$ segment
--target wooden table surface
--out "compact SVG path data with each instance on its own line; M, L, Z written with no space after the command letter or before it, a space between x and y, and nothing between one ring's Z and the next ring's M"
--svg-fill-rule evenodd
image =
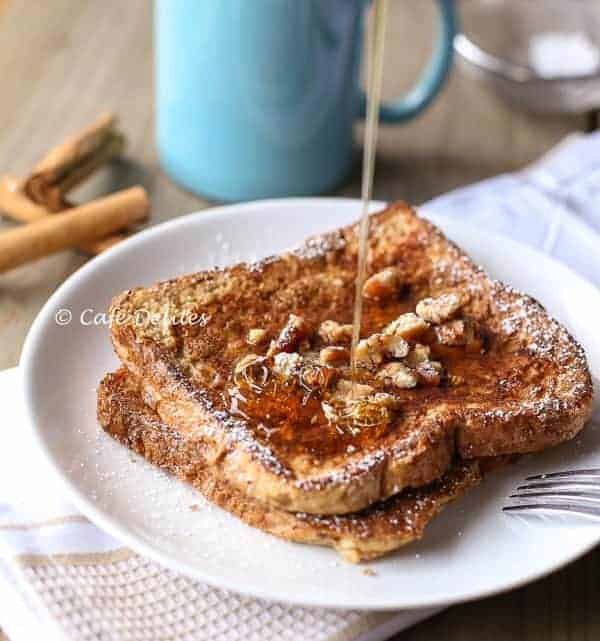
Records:
M0 96L0 172L9 171L23 175L41 153L108 107L117 112L130 141L126 159L100 174L74 196L83 200L140 181L151 193L152 224L209 205L170 182L157 165L153 136L151 4L148 0L105 0L101 2L77 0L0 0L0 69L3 87ZM589 117L535 117L508 107L456 69L441 97L427 113L409 126L384 128L381 135L373 196L388 200L400 198L419 203L455 187L526 165L570 132L589 127ZM435 639L473 641L502 639L591 641L600 637L600 551L596 550L580 561L542 581L501 596L452 608L398 636L406 640ZM35 315L52 291L86 259L75 252L67 252L12 271L0 278L0 369L17 364L24 337ZM388 35L385 95L396 95L409 85L428 54L432 36L433 2L394 2ZM335 193L357 197L361 188L359 170Z

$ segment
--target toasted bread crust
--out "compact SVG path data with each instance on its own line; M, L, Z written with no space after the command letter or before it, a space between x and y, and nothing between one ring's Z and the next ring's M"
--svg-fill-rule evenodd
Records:
M426 487L406 491L356 514L341 516L317 516L278 509L251 498L229 483L218 466L211 466L205 458L206 449L201 442L186 437L163 422L157 414L144 403L142 389L126 370L122 369L105 377L98 388L98 418L105 431L133 450L179 479L189 482L208 500L236 516L246 523L282 538L297 542L324 545L335 548L347 561L356 562L377 558L422 537L427 524L444 506L481 480L480 464L476 461L454 465L443 478Z
M131 321L112 324L112 338L118 357L144 385L146 397L163 421L202 443L207 461L222 468L223 478L246 495L277 508L319 514L342 514L359 510L410 487L418 487L439 478L450 465L455 452L465 459L541 450L575 436L591 412L592 385L583 350L561 325L551 319L536 301L488 277L434 227L401 202L372 217L369 274L394 265L408 285L412 301L452 289L468 297L467 314L486 325L495 346L481 358L451 362L466 380L463 387L432 390L405 390L406 410L388 433L378 438L358 437L351 453L331 435L324 435L317 448L304 445L304 432L295 432L288 444L260 434L255 421L234 414L221 400L222 387L212 391L204 372L222 381L229 377L234 362L249 351L243 338L252 327L264 328L271 336L283 326L289 313L300 313L315 327L326 318L348 323L351 316L356 257L356 231L354 226L312 239L296 251L253 264L213 270L126 292L113 301L112 313L130 320L141 311L148 315L165 309L202 314L207 323L190 328L172 324L138 326ZM403 306L367 304L366 335L381 329Z

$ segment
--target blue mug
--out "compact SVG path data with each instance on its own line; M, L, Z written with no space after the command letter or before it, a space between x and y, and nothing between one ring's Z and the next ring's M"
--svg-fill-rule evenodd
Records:
M364 16L369 0L156 0L155 11L157 142L161 166L177 182L192 191L215 200L232 201L272 197L311 195L330 191L347 175L353 162L353 123L365 114L365 97L358 83ZM418 115L440 91L451 65L453 38L456 30L453 0L437 0L440 13L437 45L418 83L406 96L381 108L381 121L388 123L402 123Z

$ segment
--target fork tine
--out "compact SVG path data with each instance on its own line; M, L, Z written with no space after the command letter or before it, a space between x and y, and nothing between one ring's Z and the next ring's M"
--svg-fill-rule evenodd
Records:
M516 491L535 489L569 488L578 486L585 487L598 488L600 491L600 484L598 480L589 480L567 479L563 480L559 479L558 480L545 482L534 482L518 486Z
M516 512L547 511L564 512L600 518L600 468L588 468L584 469L568 470L528 476L523 484L517 487L514 494L510 494L509 503L501 509L505 512Z
M565 512L587 516L600 517L600 508L596 507L578 506L571 504L559 504L538 502L540 503L535 503L516 505L506 506L501 509L505 512L527 512L539 510Z
M560 497L581 499L585 501L596 502L600 502L600 491L597 493L583 491L583 492L568 490L564 490L562 491L552 491L530 492L509 495L509 498L528 499L533 497L540 498L562 498Z
M591 468L589 469L569 470L565 471L541 474L526 477L525 481L530 481L550 479L571 478L579 475L585 477L600 478L600 468Z

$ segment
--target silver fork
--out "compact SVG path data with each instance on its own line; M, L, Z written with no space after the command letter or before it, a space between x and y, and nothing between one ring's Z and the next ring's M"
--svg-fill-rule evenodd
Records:
M600 468L572 470L530 476L525 479L526 483L517 487L515 493L509 496L509 504L502 508L504 512L552 511L565 512L600 518Z

